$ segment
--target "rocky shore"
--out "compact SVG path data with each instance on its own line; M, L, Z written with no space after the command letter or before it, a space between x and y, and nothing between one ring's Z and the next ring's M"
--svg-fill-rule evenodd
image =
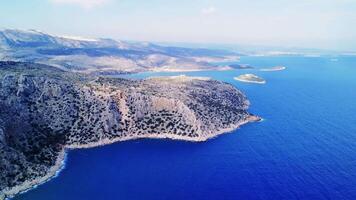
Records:
M248 122L259 121L258 117L248 113L249 103L245 95L231 85L209 79L186 77L152 78L145 80L132 80L91 76L67 72L49 66L30 63L8 62L0 62L0 198L10 197L44 182L55 175L61 169L66 149L87 148L128 140L143 138L164 138L199 142L233 130Z
M57 175L60 172L64 166L65 158L66 154L64 149L59 154L54 165L49 168L47 173L46 175L42 177L38 177L32 180L28 180L16 186L9 188L5 188L3 192L3 197L0 196L0 200L5 199L5 197L12 197L17 194L21 193L36 187L37 186L46 182Z

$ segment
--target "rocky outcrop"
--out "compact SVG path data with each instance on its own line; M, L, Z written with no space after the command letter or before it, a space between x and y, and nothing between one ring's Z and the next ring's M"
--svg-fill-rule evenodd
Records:
M167 138L194 141L204 141L221 133L232 130L247 122L259 119L247 112L249 104L245 96L238 90L232 86L218 81L184 77L156 78L144 80L130 80L115 78L92 77L65 72L48 66L28 63L0 62L0 195L11 195L42 182L60 168L65 148L81 148L97 146L125 140L140 138Z

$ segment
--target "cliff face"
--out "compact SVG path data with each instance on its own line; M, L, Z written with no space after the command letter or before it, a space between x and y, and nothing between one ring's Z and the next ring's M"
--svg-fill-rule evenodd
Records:
M65 148L77 148L97 146L114 142L138 138L167 138L194 141L203 141L219 134L236 128L240 125L257 119L246 111L249 105L245 96L231 85L216 81L185 77L155 78L144 80L128 80L116 78L106 78L90 77L66 72L47 66L28 63L0 62L0 196L14 194L42 181L55 168L62 156Z

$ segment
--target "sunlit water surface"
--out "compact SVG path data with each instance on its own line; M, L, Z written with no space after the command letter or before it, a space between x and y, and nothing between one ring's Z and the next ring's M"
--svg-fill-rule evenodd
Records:
M264 122L249 124L236 131L202 143L194 143L179 141L148 139L124 142L92 149L70 151L65 168L58 177L24 194L17 196L15 200L58 200L71 199L80 200L103 199L144 200L177 199L302 199L356 199L356 57L339 57L337 61L327 57L312 58L300 57L243 57L240 62L262 68L280 65L286 66L288 70L275 72L261 72L255 69L251 70L217 71L184 73L188 75L206 76L233 84L245 93L251 102L250 112L265 118ZM253 73L266 79L267 84L261 85L236 82L233 77L244 73ZM160 75L176 75L182 73L146 73L128 76L132 78L141 78Z

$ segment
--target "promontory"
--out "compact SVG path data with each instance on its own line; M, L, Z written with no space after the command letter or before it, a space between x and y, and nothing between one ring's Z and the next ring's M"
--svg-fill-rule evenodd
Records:
M164 78L160 77L143 80L133 80L117 78L111 78L67 72L60 69L45 65L23 62L10 62L0 62L0 198L9 197L43 182L53 176L61 167L66 150L73 148L85 148L108 144L115 142L141 138L165 138L192 141L204 141L223 133L231 131L246 123L260 119L248 112L249 102L244 94L230 84L208 79L182 76Z

